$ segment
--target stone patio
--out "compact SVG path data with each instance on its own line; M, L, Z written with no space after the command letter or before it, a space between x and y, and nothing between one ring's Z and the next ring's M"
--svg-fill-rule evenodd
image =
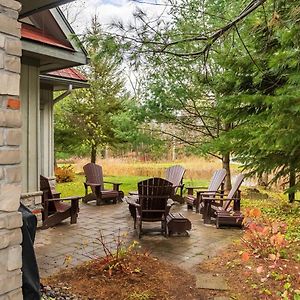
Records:
M104 252L98 240L101 231L106 241L112 245L119 232L126 235L124 238L129 241L137 239L136 234L133 228L133 221L129 213L128 208L126 203L97 206L92 202L89 204L81 204L80 211L77 224L71 225L68 220L53 228L45 230L38 230L35 243L36 254L38 262L41 278L46 277L62 269L67 267L66 262L70 266L78 264L97 256L102 256ZM192 223L192 229L189 237L185 236L173 236L166 238L162 235L158 233L151 233L143 235L140 241L140 245L143 249L148 250L155 256L159 258L175 264L193 273L196 271L196 265L205 259L215 255L221 248L240 236L242 230L231 228L221 229L217 229L212 225L204 225L200 215L194 212L186 210L186 205L181 205L177 204L172 207L173 212L181 211ZM152 222L151 227L158 225ZM65 259L70 256L71 260Z

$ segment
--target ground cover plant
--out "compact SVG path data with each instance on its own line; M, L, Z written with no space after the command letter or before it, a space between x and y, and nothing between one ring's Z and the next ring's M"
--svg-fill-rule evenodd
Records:
M300 211L299 203L289 204L282 194L272 192L264 193L268 198L262 199L246 199L242 202L244 207L244 211L246 216L245 221L246 230L241 240L236 242L220 253L217 257L205 262L198 267L203 272L211 272L224 275L229 285L230 291L221 293L210 291L206 295L227 295L234 299L269 299L300 300L300 233L299 231L300 219L299 215Z

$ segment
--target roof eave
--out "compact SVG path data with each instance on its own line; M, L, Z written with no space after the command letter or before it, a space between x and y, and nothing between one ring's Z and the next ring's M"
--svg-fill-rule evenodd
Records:
M31 15L44 10L49 9L74 1L75 0L54 0L36 1L32 1L34 2L30 4L32 5L28 5L29 0L18 0L22 3L23 7L20 13L19 17L20 19Z
M43 73L65 68L74 66L83 65L87 64L88 62L87 58L84 53L71 51L56 47L38 43L27 40L22 40L22 44L23 54L28 57L32 57L38 59L40 62L40 71ZM47 61L43 64L43 60ZM53 64L49 63L51 60Z
M59 87L66 86L66 87L71 84L73 87L74 88L87 88L90 86L88 82L77 80L73 79L61 78L55 76L47 75L40 75L39 77L41 81L42 82L53 85L55 87L54 90L62 90L67 88L61 88Z

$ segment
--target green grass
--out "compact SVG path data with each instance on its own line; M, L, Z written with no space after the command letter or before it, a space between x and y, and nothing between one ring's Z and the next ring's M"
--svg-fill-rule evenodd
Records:
M61 183L57 184L57 190L62 193L62 197L66 197L74 195L78 195L81 196L85 194L83 182L85 181L85 177L82 175L76 175L74 182L65 183ZM104 181L116 182L117 183L122 183L121 189L127 196L129 191L133 191L137 190L137 182L150 177L136 176L108 176L104 178ZM184 180L185 186L192 186L196 185L203 186L208 186L208 180ZM109 184L106 184L107 189L113 186Z

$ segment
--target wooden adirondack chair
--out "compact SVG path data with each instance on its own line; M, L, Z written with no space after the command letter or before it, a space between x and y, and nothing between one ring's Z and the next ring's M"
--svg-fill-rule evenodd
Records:
M172 200L180 202L184 203L183 202L183 190L184 186L183 181L183 177L185 173L186 169L179 165L175 165L166 169L165 174L165 179L173 184L173 192L171 196ZM177 194L177 190L180 189L180 192L178 196Z
M167 222L166 218L170 210L172 203L168 202L168 200L173 191L173 187L172 183L164 179L160 178L152 178L145 180L138 183L138 202L135 198L131 203L136 209L136 216L134 219L134 227L137 231L138 237L140 238L142 234L142 226L143 222L161 222L161 226L160 230L166 237L167 233Z
M209 187L205 190L199 190L199 189L204 187L187 187L188 193L188 194L185 198L187 204L187 208L192 210L194 205L196 209L197 214L198 213L200 212L200 203L202 202L202 198L204 195L208 197L212 197L212 198L218 193L223 194L224 192L224 182L226 175L226 170L224 169L219 169L214 172L210 182ZM196 195L194 195L194 190L196 190Z
M84 182L85 192L85 196L82 201L86 203L95 199L97 207L102 201L113 200L113 204L120 200L124 197L124 193L118 189L122 183L118 183L103 181L103 174L101 166L94 163L88 163L83 167L86 178L86 182ZM113 189L110 190L104 189L104 183L113 184ZM88 194L88 187L92 188L91 189L92 193Z
M202 199L204 204L204 211L203 213L204 223L211 223L211 219L214 218L216 219L216 225L218 229L222 225L231 225L242 226L243 216L240 210L240 206L241 194L239 189L244 179L244 174L239 174L236 179L234 184L233 184L232 188L227 196L223 198L218 197L217 194L214 198L203 195Z
M43 193L42 199L43 211L43 222L42 229L46 229L46 228L54 226L64 220L70 217L71 218L70 222L73 224L77 223L77 219L79 210L79 200L83 197L77 196L62 198L60 198L60 193L55 190L55 181L41 175L40 178L40 188ZM65 200L69 201L71 203L64 203Z

